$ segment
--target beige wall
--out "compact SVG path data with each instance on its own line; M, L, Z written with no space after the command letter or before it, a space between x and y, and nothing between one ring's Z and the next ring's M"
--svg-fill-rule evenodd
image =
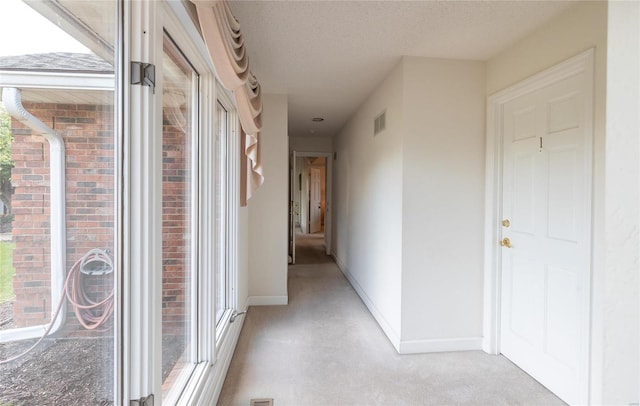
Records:
M306 137L300 137L291 136L289 139L289 151L306 152L333 152L333 138L329 137L317 137L312 136Z
M487 77L486 82L487 94L490 95L533 75L589 48L596 47L596 68L603 76L606 63L607 2L580 2L523 39L487 61ZM600 85L600 90L604 92L604 81Z
M399 349L401 328L402 172L403 105L402 101L403 69L399 64L363 104L334 141L337 158L334 162L333 191L333 253L338 263L358 292L393 344ZM386 108L387 129L374 137L374 118Z
M640 404L640 235L640 58L640 2L616 2L609 2L608 28L607 75L606 204L606 253L602 299L602 331L602 347L601 398L594 398L595 403L622 404Z
M288 202L288 175L287 96L283 95L266 94L263 98L263 129L261 135L261 151L265 181L248 203L249 224L248 229L248 267L249 271L248 292L251 304L285 304L287 300Z
M450 348L467 349L480 348L482 329L484 209L485 81L485 64L482 62L413 58L404 58L404 100L403 175L402 320L402 340L404 349L420 352Z
M334 233L336 258L396 348L403 353L451 350L479 349L481 344L483 277L482 268L483 244L485 71L483 62L455 61L421 58L405 58L361 107L334 142L337 157L334 175ZM373 136L373 119L385 109L387 129Z

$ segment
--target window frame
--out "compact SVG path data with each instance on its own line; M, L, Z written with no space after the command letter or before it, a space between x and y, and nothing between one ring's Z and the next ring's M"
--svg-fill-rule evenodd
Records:
M114 174L116 181L114 192L114 231L115 235L114 260L117 269L114 275L115 294L114 325L114 404L126 404L153 394L159 404L197 404L219 392L238 336L241 323L231 323L231 316L238 309L245 309L245 304L238 304L238 221L240 189L240 130L233 94L219 84L204 41L186 5L178 1L139 1L113 0L117 5L117 35L114 54L115 77L103 78L95 89L85 82L76 85L81 89L114 91ZM200 129L199 135L193 138L192 216L193 234L191 258L195 273L192 279L194 319L191 325L192 331L194 368L175 393L162 400L162 278L157 271L162 265L162 136L162 74L157 68L156 88L131 83L131 61L160 65L165 30L199 74L197 109L194 119ZM215 280L213 271L218 262L213 249L218 243L225 258L226 288L226 309L220 323L215 324ZM223 207L224 229L222 235L216 235L215 212L215 170L218 154L226 154ZM227 110L227 140L224 150L215 151L216 105L219 101ZM3 76L2 80L20 81L18 75ZM60 81L51 85L60 89Z
M200 170L199 146L203 131L200 118L203 114L201 107L201 86L200 73L197 67L192 64L190 56L185 53L180 45L174 39L170 32L164 26L162 41L163 47L160 55L164 54L165 41L183 58L183 62L189 66L192 72L191 77L191 101L190 122L192 126L190 133L185 135L189 138L189 163L190 179L187 186L190 199L188 234L192 236L188 254L189 276L190 283L184 287L189 289L189 315L193 317L189 322L189 338L190 342L188 359L191 366L180 371L168 392L164 402L168 404L174 404L181 395L199 363L203 362L199 354L198 344L201 340L199 333L200 298L204 292L200 291L201 268L198 262L198 258L200 254L200 214L199 209L201 205L200 196L201 185L199 184ZM156 72L161 91L163 90L164 80L161 59ZM162 112L159 118L160 137L163 137L164 127L162 123L163 117ZM159 92L159 98L163 99L164 92ZM164 104L161 100L162 111L164 112ZM164 182L161 178L161 189ZM162 233L164 227L160 227ZM160 295L162 296L162 287Z
M113 14L115 24L114 35L106 41L113 40L113 50L104 45L102 51L113 57L113 73L44 72L0 71L0 87L17 89L19 98L22 90L95 91L108 93L112 102L114 115L111 121L113 128L113 240L112 245L114 302L112 343L113 347L113 369L110 374L113 378L112 396L115 402L123 403L123 376L122 337L123 309L122 298L123 276L122 257L122 199L124 188L123 175L123 127L124 119L123 84L124 60L123 56L125 7L124 0L112 0L113 6L110 10ZM46 336L52 336L66 324L68 304L65 298L61 304L59 313L54 320L56 306L65 295L64 286L69 270L67 262L67 172L66 163L69 152L62 136L52 128L23 108L20 115L37 127L33 134L45 139L49 147L49 200L50 224L49 228L50 248L50 283L51 317L48 323L0 331L0 343L43 337L46 330L51 327ZM60 20L59 28L82 43L91 42L98 36L87 28L77 29L77 24L82 24L81 20L65 20L72 14L59 5L45 2L32 2L28 5L37 13L53 22L52 14Z
M42 126L42 133L36 134L47 141L50 158L49 171L51 197L49 207L51 220L49 229L50 237L51 279L50 283L51 317L55 311L56 305L64 294L62 291L67 272L66 253L66 152L65 145L61 137L54 130L43 123L36 116L34 122ZM0 71L0 88L16 88L19 93L23 90L80 90L114 92L115 79L113 74L76 74L72 75L38 72L26 74L21 72ZM65 323L67 306L65 301L56 319L52 319L47 323L0 331L0 343L4 343L21 340L41 337L52 323L53 325L48 335L55 334ZM31 115L28 111L24 111L22 115ZM114 108L118 99L114 96ZM120 163L115 162L114 167Z
M226 133L222 151L216 151L216 158L220 159L220 155L225 154L224 168L222 214L223 221L222 229L216 244L214 251L220 253L222 258L216 258L216 266L223 267L226 285L225 289L226 306L220 320L213 320L216 324L216 348L220 348L220 342L225 337L234 310L238 308L237 297L237 207L239 207L239 139L238 135L239 119L230 94L218 83L217 87L216 100L226 111Z
M214 67L211 61L204 41L184 5L180 2L164 1L158 5L158 20L154 32L157 39L149 38L151 46L155 46L155 55L158 63L162 54L162 41L165 31L199 74L198 101L197 124L199 128L199 135L193 135L192 186L193 234L192 254L194 270L192 281L195 317L192 321L192 356L193 368L187 379L170 391L166 399L162 399L162 404L192 404L201 396L212 379L212 367L218 363L217 357L220 344L227 332L233 310L237 305L235 295L237 279L237 210L239 199L239 158L238 119L231 92L222 88L217 81ZM217 100L221 100L228 112L228 147L224 149L227 156L227 175L225 179L225 208L221 214L225 220L225 239L216 235L215 210L216 197L215 184L218 153L215 147L215 133L217 122L215 111ZM215 267L218 262L213 249L216 244L222 244L227 261L227 306L223 323L216 325L215 314ZM161 134L162 94L162 79L160 69L155 69L158 81L155 93L154 127L157 134ZM155 397L161 396L161 342L156 338L153 353L156 367L152 371ZM161 336L161 304L162 280L156 276L152 294L156 296L154 316L156 337ZM155 191L157 197L161 195L161 177L157 172L153 175L158 186ZM161 145L154 149L160 153L156 165L161 166ZM161 227L156 230L156 238L161 237ZM154 217L161 217L161 206L154 209L160 210ZM160 264L161 258L157 258L154 262ZM236 152L230 154L231 145Z

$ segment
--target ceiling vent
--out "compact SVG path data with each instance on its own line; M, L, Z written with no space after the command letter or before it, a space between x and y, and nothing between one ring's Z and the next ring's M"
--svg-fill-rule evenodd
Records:
M385 110L374 119L374 136L378 134L386 129L386 110Z
M274 405L273 401L275 400L271 399L251 399L250 402L250 406L272 406Z

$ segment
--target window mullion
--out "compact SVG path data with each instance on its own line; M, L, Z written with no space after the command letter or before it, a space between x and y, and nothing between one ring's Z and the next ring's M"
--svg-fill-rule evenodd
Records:
M202 78L201 90L202 112L200 120L201 124L200 165L201 170L200 179L201 190L200 209L201 216L200 227L200 248L200 276L202 280L200 288L200 339L199 346L200 360L215 363L215 316L216 312L215 305L215 270L216 262L215 249L211 249L217 242L215 218L215 169L217 161L215 147L215 129L217 125L216 115L211 113L204 114L204 112L215 112L215 78L211 75Z
M123 404L153 394L157 396L160 391L160 377L155 366L160 360L161 321L160 316L161 299L160 294L161 275L156 271L161 268L160 256L162 251L161 240L161 138L157 137L156 124L161 108L151 87L130 84L130 71L125 67L124 90L125 133L124 138L124 174L125 178L123 218L124 245L123 250L124 263L123 298L129 309L124 313L123 328L124 354L123 377ZM156 24L157 2L125 1L125 61L136 61L158 65L156 59L158 44L162 45L162 30Z
M228 272L228 305L232 310L243 311L244 303L238 303L237 291L238 257L238 219L240 172L239 162L240 146L240 140L238 132L238 121L237 114L233 113L229 131L228 168L227 185L228 197L227 202L229 210L227 218L228 224L229 263Z

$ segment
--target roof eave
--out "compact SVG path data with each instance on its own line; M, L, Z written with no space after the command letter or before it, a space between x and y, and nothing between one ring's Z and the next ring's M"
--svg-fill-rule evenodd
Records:
M13 87L23 89L55 89L78 90L103 90L110 91L114 90L115 74L93 73L65 72L44 72L22 71L14 71L0 70L0 87Z

